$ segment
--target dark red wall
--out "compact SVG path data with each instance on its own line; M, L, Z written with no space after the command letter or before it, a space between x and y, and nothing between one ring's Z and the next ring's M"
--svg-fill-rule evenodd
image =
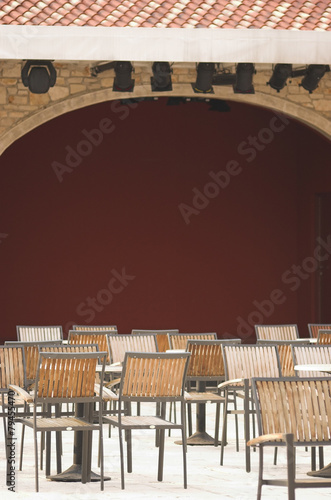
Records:
M0 202L1 214L0 235L1 295L0 335L2 340L16 338L15 325L20 324L62 324L66 332L72 323L117 324L120 332L127 333L133 328L178 328L183 332L216 331L219 336L241 336L246 343L253 339L251 323L299 323L302 337L307 335L306 324L314 319L312 275L294 291L292 265L301 263L314 247L314 192L331 191L331 174L328 162L331 150L329 142L303 125L264 109L232 102L229 112L210 111L207 102L192 102L169 106L166 99L143 101L129 107L116 101L103 103L64 115L36 129L13 144L0 158ZM210 172L217 174L222 187L215 185Z

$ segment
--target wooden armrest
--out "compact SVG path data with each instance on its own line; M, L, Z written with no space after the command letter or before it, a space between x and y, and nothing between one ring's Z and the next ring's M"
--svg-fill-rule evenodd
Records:
M13 391L21 397L22 397L23 400L28 403L33 403L34 401L34 399L32 395L27 392L27 391L20 387L15 385L8 385L9 389Z
M217 386L220 389L222 389L230 385L234 385L232 384L242 382L245 380L243 379L234 379L230 380L223 382Z
M252 439L247 442L247 446L256 446L254 445L265 443L269 441L274 441L278 440L285 441L285 434L281 433L273 433L275 434L270 434L262 435Z
M105 385L104 383L104 387L109 388L114 387L114 386L119 384L121 380L121 378L116 378L118 379L114 379L109 382L108 381Z
M188 400L188 401L193 399L192 397L188 392L184 391L184 399L187 400Z
M118 395L117 395L112 391L111 390L106 388L107 387L103 387L102 390L102 400L104 401L119 400ZM99 384L95 384L94 387L94 389L97 395L100 395L100 386Z

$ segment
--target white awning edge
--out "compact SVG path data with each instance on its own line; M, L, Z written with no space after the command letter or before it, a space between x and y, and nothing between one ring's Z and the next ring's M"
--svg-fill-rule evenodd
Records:
M200 62L231 63L248 62L256 63L323 64L331 64L331 31L305 31L262 29L169 28L100 27L0 25L0 60L20 60L33 59L61 61L109 61L120 60L137 61Z

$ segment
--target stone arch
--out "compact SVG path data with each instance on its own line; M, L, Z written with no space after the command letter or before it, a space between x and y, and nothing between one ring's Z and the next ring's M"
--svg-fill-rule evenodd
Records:
M172 92L151 92L150 87L143 85L135 87L134 92L126 93L114 93L111 88L83 94L77 95L51 105L29 116L1 136L0 155L12 144L27 133L41 125L57 117L69 112L102 102L120 99L151 97L165 97L169 96L186 97L198 97L193 92L191 85L187 84L174 84ZM233 94L232 88L224 87L216 87L213 98L246 103L267 108L279 112L283 113L304 123L317 131L329 139L331 139L331 121L310 108L302 106L278 96L259 92L252 95L238 94Z

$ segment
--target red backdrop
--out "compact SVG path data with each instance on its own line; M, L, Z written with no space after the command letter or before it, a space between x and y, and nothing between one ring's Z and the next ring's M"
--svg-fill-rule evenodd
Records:
M127 333L133 328L178 328L183 332L216 331L219 337L240 336L246 342L254 340L253 323L299 323L301 336L307 336L306 324L314 320L314 271L305 279L299 278L292 266L299 266L314 250L314 193L331 191L331 173L328 162L331 151L330 142L302 124L261 108L230 102L230 112L211 111L206 102L190 102L169 106L165 98L157 101L143 101L130 106L114 101L100 104L66 114L36 129L14 143L0 158L0 192L1 216L0 235L1 295L0 335L2 340L16 338L15 325L20 324L61 324L66 332L71 324L116 324L120 332Z

